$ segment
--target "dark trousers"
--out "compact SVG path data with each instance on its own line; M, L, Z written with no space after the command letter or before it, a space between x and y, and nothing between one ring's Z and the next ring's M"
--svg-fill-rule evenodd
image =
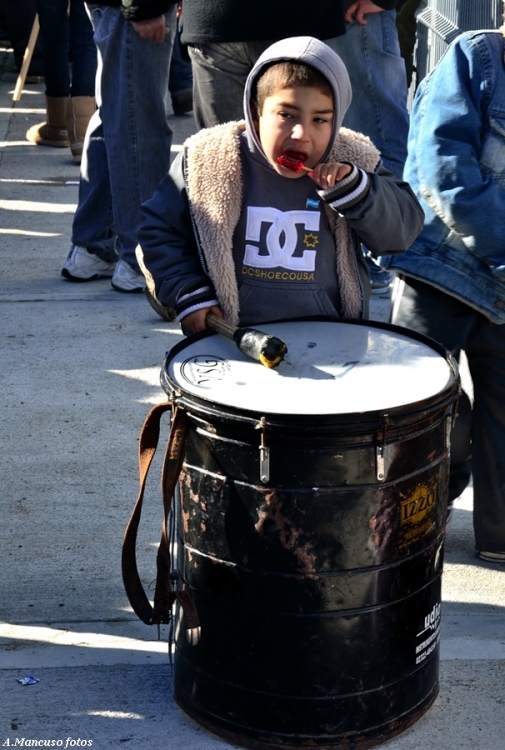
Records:
M169 89L171 96L175 96L183 91L192 90L193 82L192 66L188 55L184 56L182 45L180 41L180 33L178 29L174 35L174 40L169 73Z
M42 41L43 66L46 91L46 95L51 97L84 96L95 96L95 79L97 64L97 51L93 39L93 27L85 9L84 0L71 0L69 9L68 0L36 0L40 24L40 37Z
M405 61L407 77L407 86L410 87L414 71L414 51L417 33L417 20L415 15L421 4L421 0L407 0L406 4L398 15L396 21L400 46L401 54Z
M36 12L36 5L35 0L1 0L0 8L9 38L13 48L13 53L16 69L19 71L22 65L24 53L30 36ZM32 58L28 73L29 76L43 76L41 44L39 35Z
M474 403L470 406L469 398L463 398L459 405L459 413L451 440L451 493L453 498L461 492L470 476L467 458L470 454L474 488L474 528L477 551L505 552L505 325L497 325L469 306L427 284L407 278L403 295L394 323L428 336L438 341L458 359L463 349L467 357L474 388Z

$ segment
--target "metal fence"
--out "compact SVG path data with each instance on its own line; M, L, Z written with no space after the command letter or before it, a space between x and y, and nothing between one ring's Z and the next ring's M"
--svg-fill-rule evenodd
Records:
M417 30L417 41L415 55L416 76L418 82L434 68L452 41L463 31L479 29L495 29L501 26L502 22L504 5L503 0L423 0L416 14L418 23Z

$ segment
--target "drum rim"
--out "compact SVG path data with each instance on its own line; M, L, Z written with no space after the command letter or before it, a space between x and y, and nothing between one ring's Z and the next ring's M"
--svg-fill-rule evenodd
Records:
M455 390L459 392L460 380L458 364L453 354L437 341L425 335L400 326L380 321L339 319L334 321L324 317L302 317L293 319L268 321L258 325L259 330L264 325L279 323L306 322L320 322L351 325L384 330L415 340L427 346L442 356L448 364L450 372L449 382L445 388L429 397L390 408L370 410L363 412L354 412L323 414L290 414L261 411L227 405L186 391L181 385L172 381L168 374L168 367L174 356L185 349L191 343L220 334L209 329L186 338L174 345L166 354L160 374L161 386L169 398L177 405L201 415L206 415L227 420L256 424L267 415L266 423L271 427L301 424L307 425L317 420L319 426L346 423L370 422L387 416L391 419L432 407L438 404L442 406L444 401L453 402L456 397L450 399L449 395ZM368 428L363 424L364 432Z

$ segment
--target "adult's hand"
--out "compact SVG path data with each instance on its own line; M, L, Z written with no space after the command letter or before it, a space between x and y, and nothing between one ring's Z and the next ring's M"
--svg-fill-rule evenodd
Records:
M171 30L165 25L165 17L162 15L155 18L143 20L144 21L132 21L133 29L144 39L152 39L159 44L163 42L166 34Z
M365 25L367 22L365 14L382 12L385 10L371 1L373 0L354 0L349 7L345 15L345 21L349 23L355 23L355 22Z

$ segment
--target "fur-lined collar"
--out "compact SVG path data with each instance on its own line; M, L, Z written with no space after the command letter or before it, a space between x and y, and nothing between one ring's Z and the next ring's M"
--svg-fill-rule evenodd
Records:
M232 122L201 130L186 141L186 173L188 198L198 233L198 237L207 265L208 272L213 282L226 319L237 325L239 318L239 298L232 249L233 234L242 210L242 167L240 155L240 138L245 128L245 122ZM353 247L349 239L349 229L346 220L329 207L325 206L336 243L337 276L340 287L340 295L344 317L355 318L362 316L363 304L361 288ZM380 154L368 137L342 127L330 157L334 161L348 161L369 172L375 172L380 160Z

